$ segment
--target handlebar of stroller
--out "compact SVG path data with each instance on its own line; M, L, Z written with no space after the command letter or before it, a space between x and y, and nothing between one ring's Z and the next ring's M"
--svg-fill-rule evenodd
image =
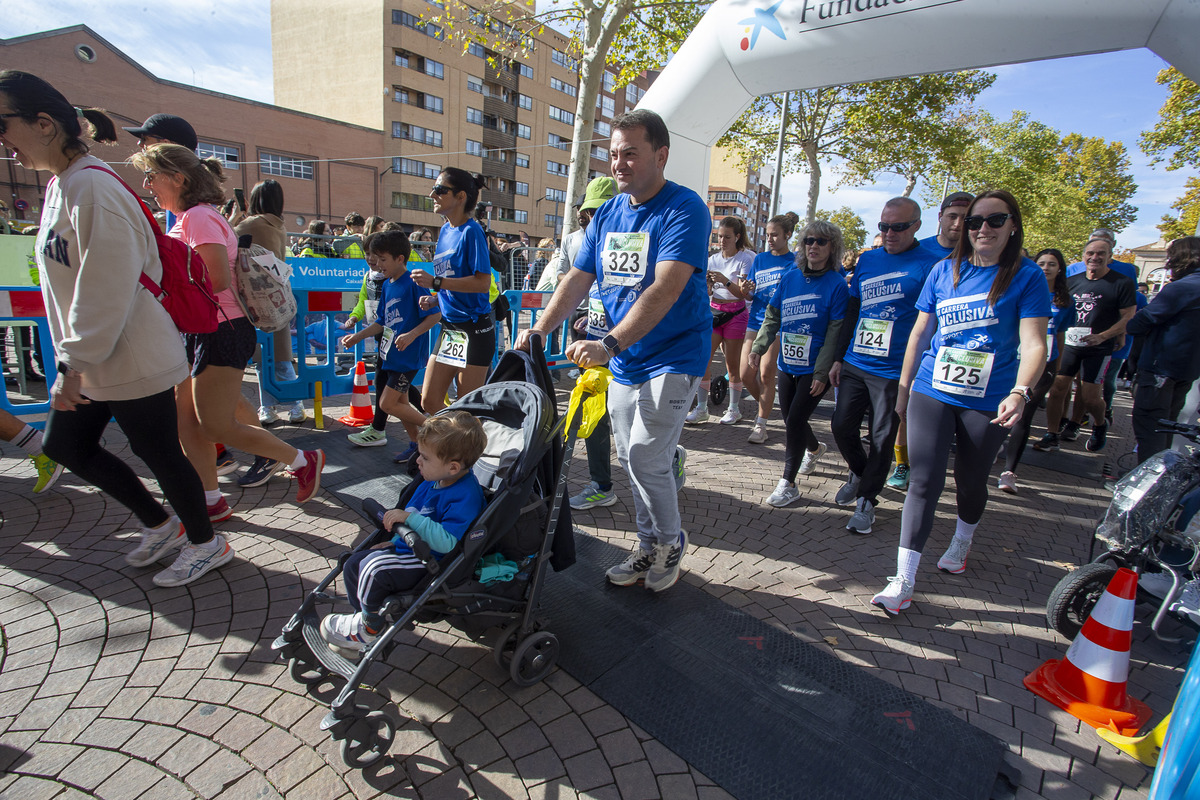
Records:
M1170 433L1182 436L1196 443L1200 443L1200 426L1186 423L1179 423L1172 420L1164 419L1160 419L1157 424L1157 428L1156 432Z
M390 531L393 537L400 536L431 575L436 575L440 570L440 565L432 553L429 544L422 539L412 528L397 522ZM365 514L374 521L382 528L384 515L388 509L372 498L364 498L362 502L362 508Z

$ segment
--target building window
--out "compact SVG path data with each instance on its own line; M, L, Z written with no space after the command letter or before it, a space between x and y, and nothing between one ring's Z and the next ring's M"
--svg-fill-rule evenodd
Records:
M396 50L393 55L396 66L413 69L424 74L440 79L444 78L444 65L440 62L401 50Z
M392 192L392 198L391 207L395 208L433 212L434 209L432 197L410 193L396 192Z
M577 97L577 87L571 84L554 77L551 77L550 81L551 87L572 97Z
M645 90L630 82L625 88L626 106L635 107L645 94Z
M467 76L467 86L468 90L482 94L485 93L483 80L472 76Z
M484 156L491 160L506 164L510 162L511 156L510 151L505 150L498 148L494 148L485 151Z
M524 196L528 196L529 192L529 184L522 182L514 182L515 190L515 194Z
M565 53L552 48L551 53L551 58L553 62L565 68L574 72L578 72L579 66L578 61Z
M530 166L530 159L527 155L521 154L516 154L515 161L516 166L520 167L529 168Z
M603 121L596 121L594 124L594 135L606 138L611 137L611 124Z
M524 210L514 210L514 217L513 221L517 223L526 224L528 223L528 212Z
M562 224L564 218L560 215L555 215L547 213L544 217L545 221L545 226L551 228L557 232Z
M399 122L393 122L393 137L415 141L435 147L442 148L442 132L426 129L422 127Z
M234 170L240 169L240 148L201 141L197 145L197 155L202 159L210 157L217 158L222 164L225 169Z
M395 102L416 106L439 114L443 113L443 99L433 95L399 86L395 86L394 91L394 98Z
M603 90L610 93L615 93L615 76L612 72L605 71L603 75Z
M468 54L482 58L487 58L487 51L482 45L476 42L468 42L467 51Z
M569 171L569 165L549 160L547 162L547 172L550 174L566 176Z
M550 118L568 125L574 125L574 112L570 112L560 108L550 105L548 114Z
M511 70L521 76L529 79L533 79L534 75L533 69L529 66L519 62L512 62Z
M469 123L483 125L483 111L469 107L466 110L466 121Z
M533 100L530 96L523 94L518 94L518 104L520 108L527 110L532 110L533 106Z
M531 130L530 126L523 124L518 124L516 135L521 138L527 139L531 139Z
M563 151L569 151L571 147L571 141L553 133L548 134L548 143L550 146Z
M443 29L438 26L420 19L419 16L400 10L393 10L392 15L392 20L393 24L399 24L422 33L438 40L445 40L445 35Z
M603 161L607 161L609 156L608 151L602 146L597 145L592 147L591 152L591 158Z
M282 155L260 151L261 172L270 175L308 180L313 180L313 162Z
M615 114L615 102L613 98L603 95L597 96L597 102L596 106L601 109L602 116L612 118Z
M440 167L417 160L400 157L393 157L392 170L397 173L422 177L435 180L441 171Z
M474 140L466 140L466 153L469 155L482 157L484 153L482 143Z
M545 199L555 201L562 203L566 203L566 191L561 189L547 188L545 192Z

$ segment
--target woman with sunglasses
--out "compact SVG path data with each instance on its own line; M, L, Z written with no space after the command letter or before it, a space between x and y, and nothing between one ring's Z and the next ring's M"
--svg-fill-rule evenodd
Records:
M17 71L0 71L0 141L24 168L50 172L34 254L57 359L57 378L50 392L51 405L43 442L43 453L128 507L141 523L141 543L124 558L130 566L148 566L178 548L184 548L173 566L153 576L156 585L175 586L189 583L234 557L224 537L214 534L206 512L200 479L178 444L173 388L188 375L184 349L170 316L150 292L138 288L142 272L158 283L163 275L153 229L138 198L99 159L89 155L85 135L99 142L116 142L114 123L99 110L73 108L59 92L37 76ZM109 420L114 418L127 436L132 451L147 465L171 506L172 515L154 498L127 464L100 445Z
M266 474L290 466L298 481L297 503L307 502L319 489L325 454L320 450L300 451L267 431L238 421L235 415L245 369L256 349L257 337L254 326L246 317L230 288L238 252L237 238L229 224L212 204L222 202L224 173L220 161L214 158L199 159L193 151L176 144L155 144L135 154L130 161L144 172L144 184L161 208L176 215L176 222L167 235L185 242L202 258L219 303L217 331L209 333L182 335L191 371L176 388L180 439L203 484L209 516L213 524L232 517L232 509L218 488L215 441L271 461Z
M1019 421L1014 425L1007 444L1005 469L999 477L998 488L1010 494L1017 494L1016 471L1026 446L1032 421L1041 402L1053 384L1062 348L1066 329L1075 323L1075 304L1066 280L1066 264L1064 256L1059 250L1050 248L1039 252L1035 260L1044 273L1048 288L1052 296L1052 306L1047 331L1048 358L1045 369L1030 392L1030 399L1026 404Z
M721 249L709 256L707 268L707 285L713 319L713 334L708 366L697 391L697 404L684 420L691 425L705 422L709 420L708 403L711 384L711 360L718 347L723 347L726 367L730 382L728 409L719 421L726 425L736 424L742 417L740 410L742 365L741 356L748 318L746 299L741 287L741 279L747 277L755 255L748 247L745 222L736 216L725 216L717 230L718 243Z
M765 317L765 312L784 274L796 266L796 258L789 248L789 241L800 218L792 212L770 218L766 226L768 252L756 254L748 276L738 280L742 295L751 302L741 357L743 384L757 403L758 409L753 428L747 439L749 443L761 444L767 441L766 422L774 405L775 395L776 365L779 348L778 341L772 342L762 358L751 367L750 356L754 342Z
M910 334L899 385L896 413L908 420L911 465L909 490L903 507L897 573L871 601L893 615L910 606L920 556L933 526L936 506L942 492L951 443L956 447L955 474L958 513L954 537L937 568L957 575L965 570L974 532L986 507L988 472L1005 438L1031 401L1030 388L1045 371L1047 322L1051 304L1046 278L1036 265L1022 258L1023 230L1017 201L1005 190L984 191L971 203L964 222L966 230L950 257L934 265L917 302L918 317Z
M781 411L785 422L785 456L783 476L766 502L775 507L787 506L801 498L795 483L797 474L811 474L828 446L818 441L810 423L810 416L829 388L828 372L838 353L838 340L849 296L847 285L835 268L840 265L844 245L841 230L829 222L817 220L807 225L801 237L801 248L796 258L798 268L785 272L766 310L764 321L752 346L749 366L757 367L763 354L779 340L778 387Z
M451 381L456 380L459 397L483 385L497 346L495 319L489 299L492 276L490 256L484 231L474 217L480 189L487 187L484 178L450 166L441 173L430 193L435 211L447 219L439 232L432 271L412 270L412 279L421 288L434 290L442 316L441 335L427 364L421 402L426 413L433 414L445 407L445 397ZM421 303L433 303L432 298Z

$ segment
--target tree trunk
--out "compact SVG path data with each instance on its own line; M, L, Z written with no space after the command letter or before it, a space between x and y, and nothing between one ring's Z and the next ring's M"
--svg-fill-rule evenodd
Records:
M815 143L806 143L802 147L808 166L810 176L807 207L806 212L806 224L814 222L819 197L822 172Z
M903 197L910 197L911 193L915 187L918 178L914 173L909 175L905 176L906 180L905 188L902 194Z

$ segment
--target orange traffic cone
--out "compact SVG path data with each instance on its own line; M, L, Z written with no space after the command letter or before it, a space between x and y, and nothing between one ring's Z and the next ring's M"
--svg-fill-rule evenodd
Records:
M364 362L360 360L356 363L353 385L353 389L349 414L340 418L339 422L348 426L361 427L371 423L373 419L373 410Z
M1049 660L1023 680L1027 688L1095 728L1107 728L1128 736L1135 736L1152 715L1150 707L1126 694L1137 577L1136 572L1123 568L1118 570L1069 649L1064 660Z

